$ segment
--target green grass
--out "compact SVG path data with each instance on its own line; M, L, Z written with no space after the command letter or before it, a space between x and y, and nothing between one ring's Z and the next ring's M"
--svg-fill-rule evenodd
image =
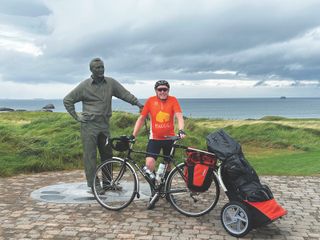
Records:
M199 148L206 149L206 143L205 139L208 134L216 129L223 128L242 145L246 157L252 164L259 174L272 175L320 175L320 162L318 158L320 154L320 119L290 119L279 117L266 117L256 120L189 119L185 119L185 126L188 137L183 140L182 144ZM82 159L82 149L80 135L80 125L66 113L24 112L12 112L8 113L0 113L0 176L9 176L24 173L83 168ZM111 122L111 131L113 136L130 135L138 115L120 112L114 112ZM148 133L143 129L137 139L136 149L145 150ZM178 151L176 157L182 161L185 153ZM145 157L141 155L136 157L143 163Z
M78 168L82 167L81 158L82 158L78 124L65 114L56 113L52 114L48 113L26 113L0 113L0 162L1 166L0 173L1 176L10 176L19 173L37 172L54 170L58 170Z
M309 175L320 175L320 160L319 162L320 151L313 152L305 152L286 154L282 154L274 156L272 154L269 156L260 156L256 158L249 158L252 165L259 174L268 175L272 174L273 175L302 175L300 176Z

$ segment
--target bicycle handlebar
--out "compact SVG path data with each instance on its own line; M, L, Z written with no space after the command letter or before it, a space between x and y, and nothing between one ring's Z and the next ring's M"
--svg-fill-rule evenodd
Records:
M122 152L131 149L131 151L134 143L135 143L136 139L131 137L132 136L121 135L123 136L112 138L110 139L111 147L117 151L118 151ZM182 148L186 149L188 148L182 145L176 144L177 141L183 139L179 136L163 136L168 140L172 140L173 142L173 147L178 148ZM129 145L130 144L132 145Z
M163 136L168 140L177 141L181 139L181 137L179 136Z
M135 143L136 139L134 138L130 138L132 137L124 135L122 136L109 139L111 140L111 142L118 140L119 142L119 140L122 141L126 141L130 143ZM177 141L183 139L179 136L164 136L164 138L168 140Z

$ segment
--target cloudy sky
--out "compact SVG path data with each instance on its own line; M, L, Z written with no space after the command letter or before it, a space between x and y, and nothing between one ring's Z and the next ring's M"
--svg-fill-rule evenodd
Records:
M139 98L145 98L153 94L153 85L156 79L168 79L172 86L171 94L181 97L278 97L284 95L290 97L320 97L320 0L267 0L263 1L239 0L118 0L0 0L0 98L61 98L81 81L90 76L88 64L93 57L102 57L106 66L106 75L114 77Z

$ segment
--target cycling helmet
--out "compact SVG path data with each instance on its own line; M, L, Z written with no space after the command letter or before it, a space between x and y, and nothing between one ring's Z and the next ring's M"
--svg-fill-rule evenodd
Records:
M153 88L157 89L158 86L164 85L168 87L169 89L170 87L169 83L165 80L159 80L155 83L155 87Z

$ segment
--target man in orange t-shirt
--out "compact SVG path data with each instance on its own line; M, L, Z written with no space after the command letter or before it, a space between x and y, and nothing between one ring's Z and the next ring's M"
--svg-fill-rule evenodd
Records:
M155 171L155 161L157 157L161 150L163 150L163 155L169 155L172 147L173 141L165 138L167 136L175 136L174 127L174 117L176 117L178 124L179 134L181 138L185 138L184 127L184 121L183 116L178 100L174 97L169 95L170 86L168 82L164 80L160 80L156 82L155 87L156 96L152 96L147 100L141 113L135 125L134 130L132 135L136 137L139 131L143 125L146 118L149 114L151 120L150 129L150 135L148 144L147 149L146 165L150 171Z

